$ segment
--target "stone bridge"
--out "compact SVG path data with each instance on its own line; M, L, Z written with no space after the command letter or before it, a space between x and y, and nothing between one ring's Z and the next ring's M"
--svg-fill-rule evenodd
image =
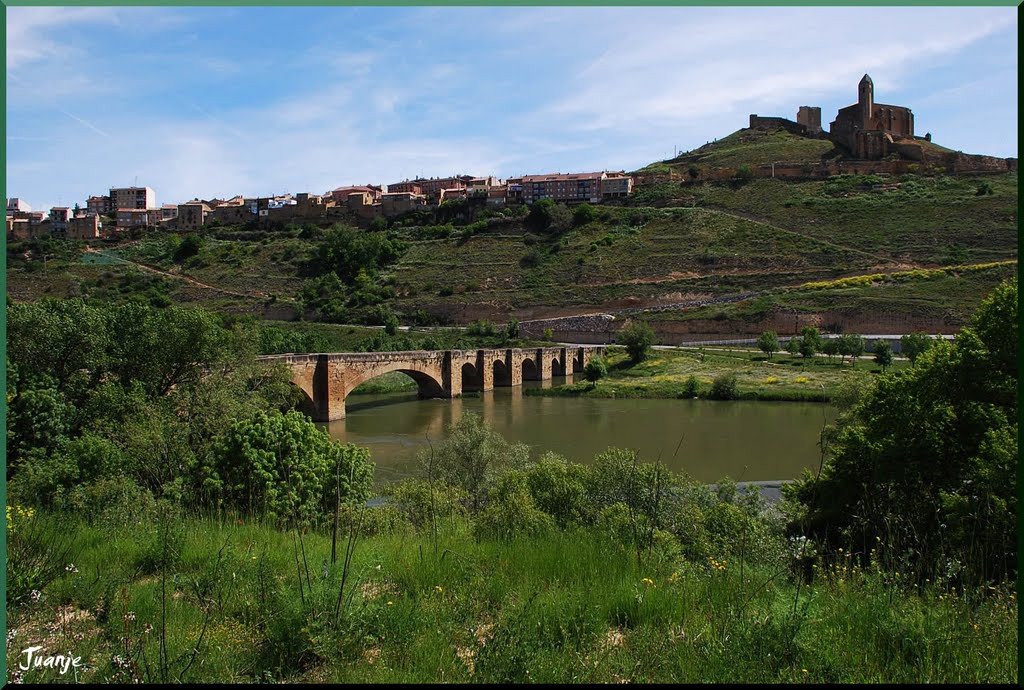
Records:
M303 391L306 412L316 421L330 421L345 418L345 398L360 384L389 372L400 371L416 381L420 398L451 398L461 396L464 391L488 391L497 386L520 386L524 380L545 380L581 372L598 348L582 347L555 347L551 348L462 350L272 355L260 357L261 362L283 362L292 370L292 383Z

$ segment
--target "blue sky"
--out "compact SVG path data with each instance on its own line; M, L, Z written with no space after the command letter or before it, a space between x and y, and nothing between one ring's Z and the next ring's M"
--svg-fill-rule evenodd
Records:
M952 149L1001 156L1017 156L1017 8L319 8L6 8L7 13L7 196L22 196L36 209L75 204L112 187L140 183L155 188L158 204L204 198L306 191L320 193L344 184L387 183L417 176L476 175L634 169L744 127L750 112L794 118L799 105L821 105L824 123L856 98L856 84L865 71L873 76L877 101L913 108L917 131Z

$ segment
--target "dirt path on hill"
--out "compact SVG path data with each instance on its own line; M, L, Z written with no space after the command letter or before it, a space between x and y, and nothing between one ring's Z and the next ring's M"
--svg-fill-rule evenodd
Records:
M86 247L85 252L98 254L118 262L134 266L144 271L170 278L180 280L198 288L210 290L231 296L249 299L267 299L269 295L256 291L248 293L242 293L206 284L188 276L164 271L148 265L120 257L92 247Z

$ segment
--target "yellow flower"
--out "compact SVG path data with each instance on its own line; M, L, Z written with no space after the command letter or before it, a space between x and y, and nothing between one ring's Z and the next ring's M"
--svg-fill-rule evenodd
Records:
M649 586L653 586L655 582L651 579L646 577L642 578L641 582L646 585Z
M388 601L387 604L388 607L393 606L393 601Z
M436 584L434 588L436 592L441 593L443 592L443 590L442 586Z
M802 669L803 674L804 673L808 673L808 670L806 669Z

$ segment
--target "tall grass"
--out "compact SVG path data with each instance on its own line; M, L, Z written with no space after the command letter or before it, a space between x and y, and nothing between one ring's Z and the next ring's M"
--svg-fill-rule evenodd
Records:
M573 527L509 539L479 539L467 517L445 519L434 526L388 531L358 540L346 573L342 545L332 565L330 532L305 532L296 571L296 535L267 525L212 518L187 518L126 530L40 516L38 528L55 540L61 534L75 542L74 565L48 584L39 600L10 606L9 668L16 670L21 651L35 642L52 651L73 649L87 665L78 679L93 682L169 681L452 682L1016 682L1017 611L1015 593L1008 586L967 593L940 583L913 583L885 571L861 567L852 556L819 563L810 582L800 588L787 567L750 561L741 550L698 561L657 545L640 553L599 527ZM25 683L62 679L51 669L22 673ZM338 617L330 615L345 577L345 602Z

